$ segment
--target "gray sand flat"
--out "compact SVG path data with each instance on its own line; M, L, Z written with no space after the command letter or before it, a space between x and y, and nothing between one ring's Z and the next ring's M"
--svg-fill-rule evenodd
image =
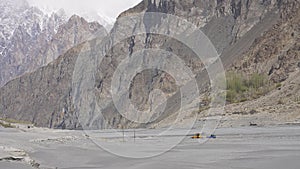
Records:
M3 161L5 162L0 162L0 168L3 169L31 169L33 168L29 165L27 164L17 163L9 162Z
M13 148L23 150L26 152L27 161L19 162L1 160L0 164L0 168L22 168L27 169L29 161L41 164L40 168L65 168L91 169L95 168L116 169L122 168L139 169L150 169L154 168L159 169L205 169L283 169L298 169L300 165L300 127L296 126L279 126L277 127L261 128L257 127L231 128L216 129L217 139L210 140L204 144L200 144L198 140L194 140L187 138L173 149L165 153L155 157L149 158L134 159L122 157L112 154L100 148L86 137L86 133L79 131L66 131L43 129L32 129L24 131L20 131L16 129L0 129L0 146L5 153L14 154ZM125 131L126 138L124 143L121 136L111 131L96 131L88 132L88 135L101 145L110 147L112 151L117 152L122 150L131 155L132 150L138 150L135 154L148 155L159 153L161 148L169 144L173 144L172 140L176 140L183 131L177 130L172 131L172 135L156 138L150 136L162 132L159 130L136 130L137 137L135 143L131 137L132 131ZM193 130L191 133L197 132L197 130Z

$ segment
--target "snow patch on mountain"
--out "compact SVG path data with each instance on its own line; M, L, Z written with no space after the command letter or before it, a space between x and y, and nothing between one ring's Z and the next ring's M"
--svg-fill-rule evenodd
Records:
M70 18L66 12L62 9L49 13L45 13L37 7L31 6L28 4L26 0L0 0L0 79L0 87L10 80L26 72L30 72L52 61L72 47L87 40L91 37L96 36L97 32L101 35L106 35L106 30L98 23L88 23L84 18L78 17ZM101 20L100 16L97 20Z
M16 32L21 29L23 30L31 37L37 37L41 33L47 34L49 40L56 33L60 25L61 25L67 21L67 16L62 10L57 13L46 14L42 12L42 11L35 7L30 7L26 0L0 0L0 47L0 55L5 56L3 52L7 46L9 46L11 39Z
M30 5L37 8L43 12L43 13L48 15L49 16L53 14L54 13L59 13L59 11L64 11L64 14L69 18L73 15L75 14L82 17L89 22L93 22L95 21L102 25L103 26L108 30L112 27L115 21L115 18L112 18L103 14L102 12L90 9L90 10L85 9L79 10L75 10L77 11L67 8L55 8L50 6L33 3L30 3Z
M89 22L95 22L95 21L102 25L103 26L108 30L110 30L112 27L115 21L115 19L108 17L104 15L100 12L94 11L81 11L83 12L79 12L78 15L84 18Z

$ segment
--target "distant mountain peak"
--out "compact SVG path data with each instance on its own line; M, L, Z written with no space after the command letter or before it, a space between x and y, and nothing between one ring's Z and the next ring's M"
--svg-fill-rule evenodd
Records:
M84 20L85 22L84 18L75 14L73 15L69 18L69 22L80 20Z
M95 21L99 23L103 26L108 30L110 30L110 29L113 25L115 21L115 19L107 17L101 13L96 11L83 11L76 15L78 15L82 17L89 22L93 22Z
M58 10L49 14L44 12L37 7L28 5L27 1L23 0L18 0L19 4L14 5L17 1L10 0L8 1L0 0L0 13L0 87L8 81L26 72L30 72L41 66L50 62L57 58L61 54L71 47L89 39L99 32L105 36L106 32L101 24L90 23L80 16L74 15L69 18L63 9Z

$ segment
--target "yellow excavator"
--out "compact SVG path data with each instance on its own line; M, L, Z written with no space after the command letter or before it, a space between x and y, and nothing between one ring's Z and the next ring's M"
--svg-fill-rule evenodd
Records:
M200 134L201 133L197 133L195 134L190 138L195 139L207 138L211 139L215 139L218 137L216 135L212 134L211 135L206 137Z
M204 137L199 133L197 133L190 138L195 139L199 139Z

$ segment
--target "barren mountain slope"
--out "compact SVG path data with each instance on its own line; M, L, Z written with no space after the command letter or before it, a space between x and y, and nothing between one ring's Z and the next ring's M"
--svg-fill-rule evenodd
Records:
M82 45L74 48L49 65L23 77L15 79L0 89L0 109L3 115L13 118L31 121L39 126L76 128L81 127L77 119L80 108L87 110L88 120L85 125L101 128L133 127L150 126L149 124L135 124L121 117L113 103L111 93L111 84L112 78L118 66L126 56L130 56L142 49L161 49L177 54L196 75L202 72L203 64L192 51L182 43L168 37L152 34L144 34L133 37L129 37L112 47L109 40L100 51L96 47L90 51L107 53L101 63L89 59L90 54L82 55L79 61L81 64L77 65L77 57L81 52ZM157 1L145 0L138 5L120 15L119 20L123 17L142 12L159 12L173 14L188 20L203 30L213 42L221 56L226 68L234 61L243 57L242 53L250 53L254 50L253 46L257 45L257 41L250 47L254 39L262 35L261 39L266 38L264 32L277 22L277 14L285 15L284 2L289 4L295 1L277 1L273 0L263 1L234 0L230 1L215 1L165 0ZM153 89L161 89L167 96L168 102L166 107L168 112L158 122L163 121L168 116L178 110L178 85L174 83L174 79L166 72L155 70L139 72L131 82L130 91L131 101L141 110L151 109L154 103L148 98ZM91 87L87 90L96 96L84 95L79 96L83 86ZM116 24L109 35L112 40L120 28ZM156 25L156 29L160 30L167 29L164 23ZM87 74L93 67L97 63L94 74ZM85 79L94 80L95 84L90 84ZM102 116L95 116L96 110L101 112ZM278 26L286 27L283 23L279 21ZM85 44L94 44L96 40ZM79 104L74 106L74 101ZM171 27L168 31L174 31ZM74 78L78 81L73 83ZM97 108L96 103L101 106Z
M258 38L247 53L245 53L243 59L235 62L230 70L241 73L243 73L245 77L255 73L264 74L270 84L277 84L273 90L257 99L236 104L228 105L226 109L227 113L228 119L233 119L240 124L247 125L250 123L256 123L260 125L269 124L278 124L299 122L300 118L300 107L299 103L300 99L300 82L299 80L300 70L300 9L299 1L294 1L294 3L282 3L281 19L276 25L262 36ZM228 120L232 121L225 124L230 125L233 120Z

